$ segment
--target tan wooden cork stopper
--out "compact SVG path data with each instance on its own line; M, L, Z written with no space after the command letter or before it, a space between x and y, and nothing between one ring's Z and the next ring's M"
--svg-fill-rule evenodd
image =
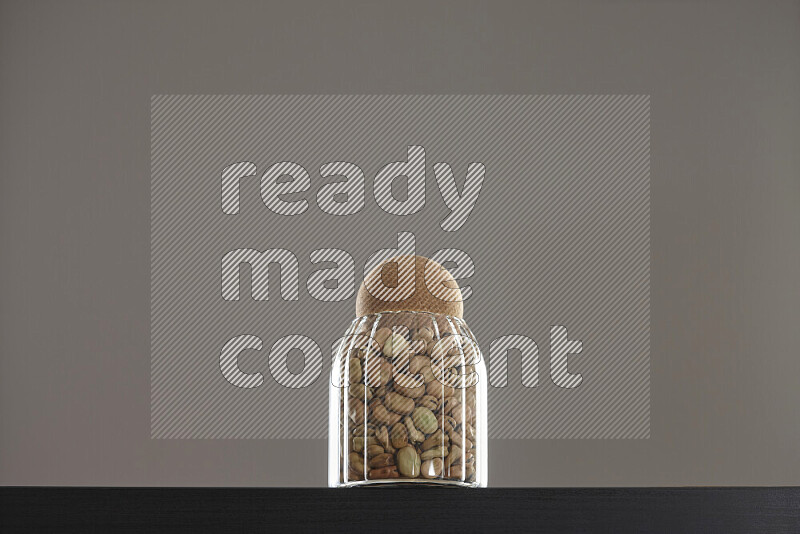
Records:
M356 315L359 317L376 313L398 311L420 311L463 318L463 305L461 293L457 283L449 271L437 262L421 256L399 256L384 261L367 274L358 291L356 303Z

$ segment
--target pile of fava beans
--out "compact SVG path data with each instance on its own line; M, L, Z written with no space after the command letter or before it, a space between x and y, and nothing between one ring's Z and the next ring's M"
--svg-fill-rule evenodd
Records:
M404 479L420 481L454 481L470 483L475 481L476 385L475 362L479 355L476 346L470 337L437 332L426 326L401 326L379 328L363 343L350 343L341 359L342 394L340 399L341 483Z

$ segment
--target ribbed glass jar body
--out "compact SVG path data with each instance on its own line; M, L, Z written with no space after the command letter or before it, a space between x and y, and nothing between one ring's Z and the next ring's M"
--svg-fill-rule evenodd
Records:
M486 395L487 379L485 363L472 333L464 321L458 318L421 312L385 312L357 318L342 339L333 362L330 393L329 436L329 484L332 488L378 484L427 484L485 488L487 477L486 452Z

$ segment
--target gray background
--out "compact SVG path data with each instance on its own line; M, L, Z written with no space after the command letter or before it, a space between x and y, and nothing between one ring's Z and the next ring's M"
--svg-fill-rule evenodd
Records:
M799 292L800 252L800 103L800 5L796 2L439 2L435 6L414 2L295 2L279 6L253 2L0 2L0 344L0 484L187 485L323 485L327 476L324 440L149 440L149 104L152 93L631 93L652 95L652 269L651 440L495 440L490 443L490 483L495 486L761 484L800 484Z

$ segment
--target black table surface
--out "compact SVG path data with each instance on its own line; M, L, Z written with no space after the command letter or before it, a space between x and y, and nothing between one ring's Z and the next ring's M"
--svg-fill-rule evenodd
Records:
M1 532L245 532L264 531L291 532L326 532L401 531L409 533L432 532L648 532L800 533L800 488L709 487L705 488L590 488L574 489L540 488L494 488L479 490L427 488L300 489L274 488L0 488Z

